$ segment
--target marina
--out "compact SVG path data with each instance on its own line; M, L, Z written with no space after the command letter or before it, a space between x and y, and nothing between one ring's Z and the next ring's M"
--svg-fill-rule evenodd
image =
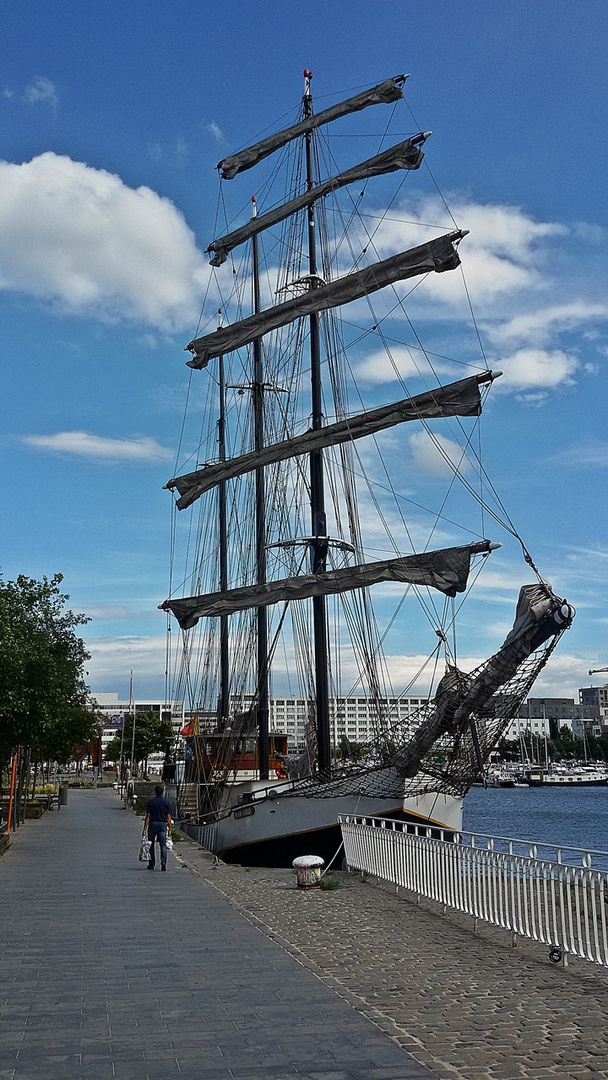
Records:
M541 787L545 789L563 789L569 787L608 787L608 771L603 763L591 765L580 763L565 764L548 762L544 765L536 765L528 762L524 765L514 765L509 763L493 764L488 767L483 778L477 780L476 786L485 786L509 788L518 787Z

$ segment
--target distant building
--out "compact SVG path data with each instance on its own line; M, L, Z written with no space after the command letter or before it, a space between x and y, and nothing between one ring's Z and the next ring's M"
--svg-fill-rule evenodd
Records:
M377 709L375 700L362 695L350 697L334 697L330 699L330 738L333 745L338 747L344 735L350 742L365 743L373 738L377 727ZM306 726L313 711L313 703L307 698L287 696L269 698L269 731L288 735L288 753L294 753L304 750L306 743ZM427 701L426 697L408 697L383 698L379 702L385 723L391 724L409 719ZM215 730L217 719L215 712L188 710L185 715L187 721L197 716L199 721L199 730L202 735ZM254 708L255 698L253 694L233 694L231 698L231 712L245 713Z
M568 721L590 715L585 711L582 703L576 705L573 698L530 697L520 711L520 716L527 716L533 718L545 717L559 721L564 720Z
M579 689L579 700L582 706L584 706L588 714L601 722L603 726L608 726L608 683L600 687L587 687Z
M530 717L521 715L512 719L503 737L509 741L518 739L522 735L527 736L531 735L550 738L550 722L548 717Z
M113 740L122 727L125 715L134 710L136 718L138 713L151 712L158 713L162 718L170 720L173 728L174 734L178 735L184 725L184 702L137 699L131 703L128 699L119 699L118 693L105 692L90 694L89 701L96 713L102 715L102 754L109 742Z
M572 722L572 732L574 736L583 739L587 736L598 738L602 733L602 726L599 720L592 718L587 718L583 719L574 719Z
M555 738L563 726L569 727L577 737L583 737L583 732L596 736L601 733L600 716L608 728L608 686L579 690L580 703L576 704L572 698L529 698L520 710L520 714L511 721L504 737L509 740L518 739L521 735ZM330 698L330 736L333 746L339 746L344 736L353 743L368 743L374 736L378 723L377 707L374 699L362 696ZM306 698L283 696L269 699L269 727L271 732L287 734L289 753L301 752L306 744L306 727L313 710L313 703ZM133 702L135 712L156 712L171 720L174 734L181 741L181 730L196 717L200 734L212 733L217 725L216 711L184 709L184 701L137 700ZM117 693L97 693L90 696L91 705L105 718L102 729L102 750L114 738L131 706L128 700L119 699ZM384 722L390 724L405 721L416 714L427 697L382 697L380 704ZM245 713L255 708L254 694L231 695L231 712Z
M540 737L557 738L561 727L566 726L576 734L593 721L595 715L583 704L575 704L574 699L546 697L547 698L529 698L520 710L519 715L511 721L505 735L508 740L517 739L522 734L535 735ZM574 725L578 725L578 729L574 732Z

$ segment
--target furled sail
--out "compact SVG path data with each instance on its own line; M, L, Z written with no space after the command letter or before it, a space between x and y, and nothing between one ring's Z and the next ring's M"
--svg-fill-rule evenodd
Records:
M456 268L461 263L455 245L467 233L463 231L456 231L442 236L327 284L309 291L284 303L252 315L230 326L224 327L189 343L187 350L193 352L193 359L186 363L194 369L204 368L211 359L247 344L278 328L314 312L331 309L371 294L390 284L412 277L435 271L439 273Z
M480 384L490 382L501 373L487 371L477 376L473 376L323 427L229 460L216 463L168 481L166 488L175 489L181 494L176 504L179 510L187 508L206 491L221 482L276 462L372 434L406 421L454 416L476 416L481 414Z
M247 609L268 606L279 602L306 599L313 596L328 595L364 588L380 582L393 581L432 587L451 597L466 589L472 551L490 551L491 545L485 542L481 547L469 545L338 569L318 574L310 574L243 587L227 591L169 600L160 605L162 610L171 610L183 630L193 627L201 617L213 617L232 614Z
M253 217L248 223L226 235L213 241L205 251L215 253L210 262L212 266L221 266L226 260L229 252L252 237L293 215L328 194L352 183L388 173L399 169L414 170L419 168L424 156L420 146L426 139L430 133L420 133L320 184L299 196L259 216Z
M262 160L294 139L316 128L341 117L364 109L369 106L382 103L389 104L403 97L399 84L403 84L407 76L401 74L342 102L330 107L260 141L252 146L221 160L218 164L223 179L231 179L239 173L252 167Z
M574 608L555 595L546 582L521 587L513 627L499 650L470 677L452 666L439 684L431 715L416 731L406 747L397 754L392 764L403 778L415 777L424 756L442 735L460 733L487 709L490 699L515 676L521 664L552 637L556 636L569 626L575 614Z

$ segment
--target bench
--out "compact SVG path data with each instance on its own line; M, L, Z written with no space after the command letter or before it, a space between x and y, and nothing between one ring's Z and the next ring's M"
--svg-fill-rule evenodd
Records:
M35 796L34 801L44 807L45 810L51 810L55 808L59 809L59 793L47 793L47 794Z

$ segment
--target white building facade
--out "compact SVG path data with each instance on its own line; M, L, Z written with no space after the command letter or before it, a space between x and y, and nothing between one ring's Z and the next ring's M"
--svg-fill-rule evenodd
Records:
M137 727L137 713L153 712L171 721L174 735L179 735L184 725L184 701L171 701L167 702L163 700L135 699L131 701L119 698L118 693L104 692L90 695L89 702L94 711L101 717L102 733L102 754L109 742L113 740L122 726L125 715L134 712L136 718L135 722Z
M349 697L335 697L330 699L330 740L333 746L339 746L344 736L349 742L368 743L377 732L377 705L375 700L361 695ZM312 702L306 698L286 696L271 698L269 702L269 728L271 732L288 734L288 751L292 753L301 752L305 747L306 728L312 708ZM429 699L422 697L380 698L380 708L387 724L407 720ZM245 712L254 707L255 701L254 695L232 696L232 705L238 712Z
M514 718L510 723L503 737L509 741L519 739L520 736L527 736L550 737L550 722L548 717L530 717L520 716ZM572 720L563 720L562 725L572 727Z

